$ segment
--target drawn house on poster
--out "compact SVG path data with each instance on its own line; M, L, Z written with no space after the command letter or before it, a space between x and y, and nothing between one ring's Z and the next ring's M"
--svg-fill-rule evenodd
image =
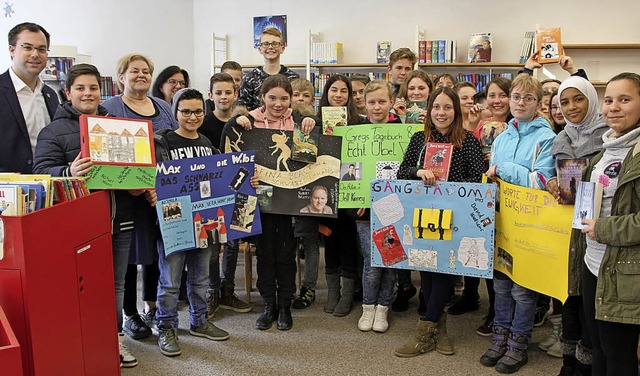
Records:
M100 125L101 124L96 124L89 133L90 135L90 149L91 153L90 156L92 160L101 161L103 160L103 155L108 155L108 140L106 132Z
M149 136L147 132L141 127L134 135L134 143L135 163L151 163L152 161L150 151Z
M97 122L89 132L90 146L90 155L92 160L97 161L124 163L152 163L150 143L148 132L141 127L133 134L129 129L125 127L121 130L112 130L108 132Z
M109 159L107 160L114 162L119 162L132 163L135 161L133 136L126 128L119 134L116 132L109 132L108 143L109 153L108 151Z

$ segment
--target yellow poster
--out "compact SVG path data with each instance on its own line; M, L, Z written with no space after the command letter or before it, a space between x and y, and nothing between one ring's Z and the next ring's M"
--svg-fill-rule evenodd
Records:
M573 205L559 205L552 195L545 191L526 188L510 184L500 180L495 229L496 244L494 257L495 269L504 273L520 285L560 300L564 302L568 295L568 258L573 210Z

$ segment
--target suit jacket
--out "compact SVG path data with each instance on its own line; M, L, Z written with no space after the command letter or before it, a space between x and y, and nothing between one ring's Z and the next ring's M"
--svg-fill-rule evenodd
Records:
M18 98L8 70L0 76L0 135L0 172L17 172L29 174L32 172L34 158L24 116L22 112ZM49 115L52 120L59 105L59 100L55 91L45 84L42 90Z

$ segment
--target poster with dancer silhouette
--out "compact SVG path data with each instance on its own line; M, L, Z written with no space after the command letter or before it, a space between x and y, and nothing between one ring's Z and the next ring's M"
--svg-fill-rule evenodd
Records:
M491 184L440 182L433 186L425 185L422 181L404 180L385 180L375 179L370 181L371 199L371 265L375 267L388 267L424 271L435 271L448 274L489 278L493 278L495 208L496 186Z
M284 214L300 216L337 217L338 201L338 190L341 168L340 158L342 138L336 137L314 134L314 151L316 155L315 162L299 161L293 158L296 148L305 147L303 139L294 136L294 132L257 128L246 131L238 126L227 126L224 131L224 152L235 152L247 150L255 150L255 165L260 184L257 200L261 212L265 213Z

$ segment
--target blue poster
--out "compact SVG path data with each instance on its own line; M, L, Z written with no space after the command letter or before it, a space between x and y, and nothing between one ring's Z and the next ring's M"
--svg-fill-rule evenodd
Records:
M495 203L496 184L458 183L440 182L433 186L425 185L421 180L373 180L371 182L371 256L372 266L427 271L436 271L442 273L487 278L493 278Z
M202 157L160 162L157 166L156 191L158 200L156 207L166 255L179 251L197 248L206 248L210 242L221 243L261 233L261 223L255 188L251 187L250 180L254 172L255 152L247 151Z

